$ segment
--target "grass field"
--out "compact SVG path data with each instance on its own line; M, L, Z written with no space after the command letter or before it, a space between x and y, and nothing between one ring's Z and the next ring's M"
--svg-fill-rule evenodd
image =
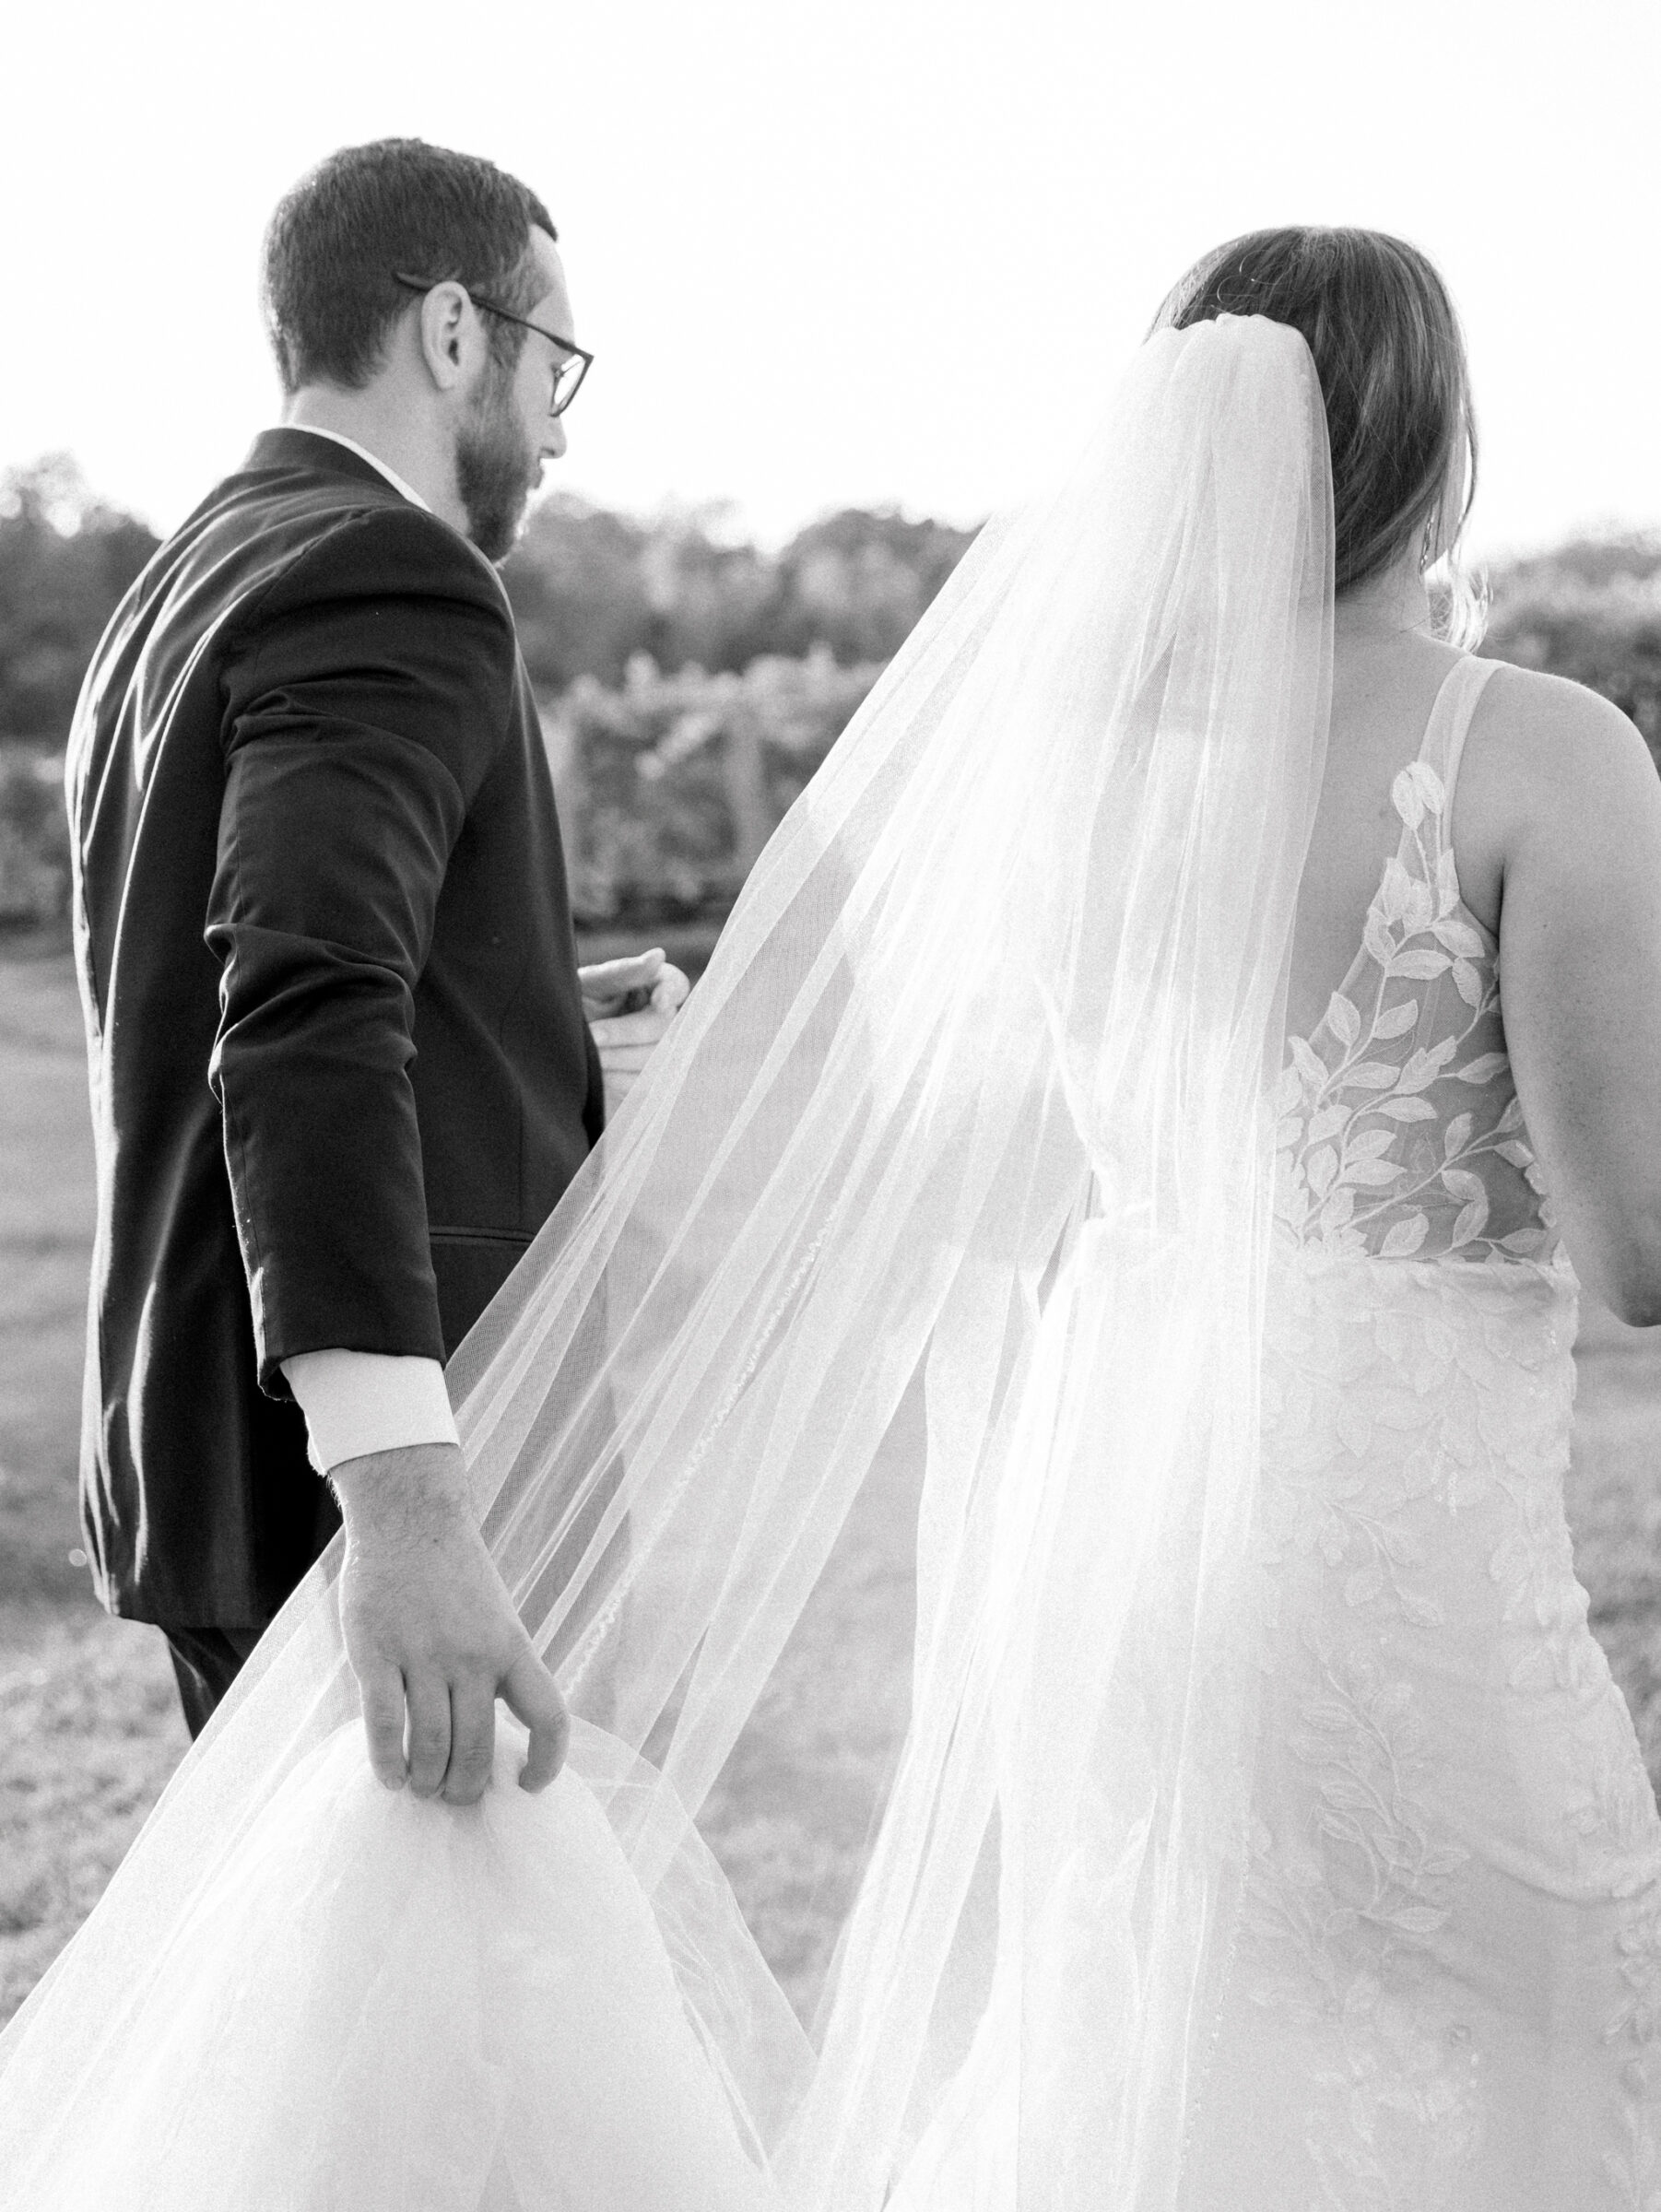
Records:
M78 1009L65 954L49 951L0 960L0 2018L11 2010L92 1904L187 1742L161 1641L154 1633L108 1619L90 1599L75 1511L80 1357L92 1218L90 1140Z
M106 1619L89 1597L74 1504L80 1359L91 1215L91 1161L79 1018L67 957L61 948L0 949L0 2019L6 2018L90 1907L186 1744L163 1645L156 1631ZM714 1819L720 1845L769 1955L795 1994L805 1997L815 1982L879 1769L891 1747L904 1630L903 1528L866 1523L850 1528L827 1591L798 1633L795 1656L730 1769ZM1632 1705L1653 1778L1661 1775L1661 1344L1591 1312L1577 1353L1582 1371L1570 1510L1595 1625Z

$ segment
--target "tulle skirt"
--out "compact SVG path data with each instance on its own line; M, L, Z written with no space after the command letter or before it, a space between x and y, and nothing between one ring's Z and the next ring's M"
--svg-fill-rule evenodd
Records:
M502 1733L493 1783L477 1806L460 1809L388 1791L373 1778L356 1722L322 1744L298 1769L170 1943L135 2043L146 2054L80 2141L60 2143L46 2170L55 2212L751 2212L776 2201L743 2148L714 2066L688 2018L657 1922L595 1797L570 1768L539 1796L516 1786L522 1745Z

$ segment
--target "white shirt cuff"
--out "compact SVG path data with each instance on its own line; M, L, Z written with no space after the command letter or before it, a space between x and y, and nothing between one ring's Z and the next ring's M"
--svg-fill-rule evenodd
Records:
M307 1419L312 1463L324 1474L349 1459L411 1445L457 1442L457 1433L441 1365L430 1358L376 1354L332 1347L296 1355L280 1363L285 1376Z

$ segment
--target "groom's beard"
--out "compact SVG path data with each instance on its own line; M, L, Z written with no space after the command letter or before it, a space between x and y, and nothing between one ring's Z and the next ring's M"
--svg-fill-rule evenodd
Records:
M457 488L466 518L468 536L491 561L501 561L512 549L530 495L540 473L540 457L533 442L526 439L509 397L513 374L493 361L489 380L459 433L456 450Z

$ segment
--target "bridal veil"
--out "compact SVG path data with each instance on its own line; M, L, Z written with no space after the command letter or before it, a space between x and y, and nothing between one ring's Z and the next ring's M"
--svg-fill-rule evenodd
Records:
M791 2212L937 2206L1164 2208L1176 2190L1185 2114L1203 2068L1243 1867L1259 1622L1252 1540L1278 1062L1291 925L1326 744L1333 556L1325 414L1303 339L1261 318L1224 318L1148 342L1066 481L980 537L762 856L697 991L616 1124L451 1368L452 1392L493 1555L574 1708L572 1766L611 1820L744 2143ZM0 2206L38 2204L56 2150L136 2063L167 1951L286 1780L355 1712L329 1556L298 1594L175 1778L96 1912L0 2041ZM854 1512L885 1484L917 1527L910 1712L808 2040L770 1974L698 1826Z

